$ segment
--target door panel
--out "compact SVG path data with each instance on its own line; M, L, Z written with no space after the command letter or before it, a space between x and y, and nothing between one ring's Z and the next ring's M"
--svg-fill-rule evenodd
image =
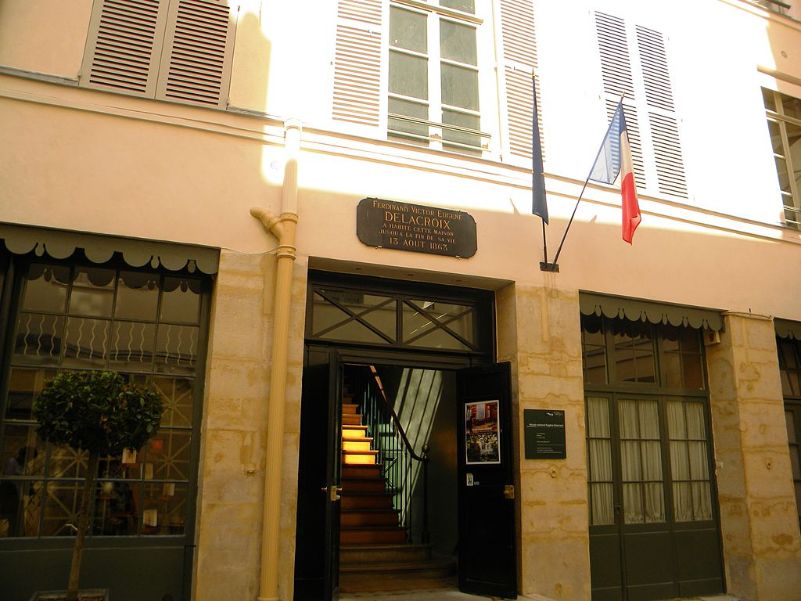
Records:
M298 601L329 601L338 581L338 551L339 503L328 496L329 486L337 487L339 480L339 414L341 410L338 372L341 368L335 350L308 348L302 386L296 539L294 599Z
M593 601L649 601L680 596L719 593L723 586L717 523L710 518L709 444L702 404L697 399L593 393L587 397L587 428L590 496L590 545ZM610 476L612 481L613 496L604 495Z
M674 582L672 544L670 533L665 530L660 531L651 529L639 532L628 532L624 533L625 570L629 595L629 601L642 600L665 599L676 596Z
M718 530L713 526L688 530L676 530L675 535L676 565L680 596L696 596L716 593L723 589L723 581L720 566L720 547Z
M590 539L590 556L592 591L592 601L618 601L622 599L622 586L621 547L620 536L616 527L606 527L606 532L594 532L591 528Z
M325 555L325 589L327 594L323 597L324 601L331 599L338 592L339 566L340 513L341 453L341 426L343 367L339 353L335 351L330 351L328 382L328 426L326 439L328 452L325 485L320 491L323 495L325 503L325 537L324 544L327 551Z
M513 598L517 597L517 567L515 522L514 477L512 448L510 365L504 364L460 370L457 374L458 403L457 408L457 425L459 501L459 589L468 593Z

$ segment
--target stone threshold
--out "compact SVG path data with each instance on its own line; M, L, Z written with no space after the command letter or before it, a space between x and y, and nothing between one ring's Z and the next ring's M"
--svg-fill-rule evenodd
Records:
M371 600L380 601L477 601L497 598L466 594L454 589L434 589L409 592L390 592L356 593L343 594L339 596L339 601L367 601ZM718 595L667 599L663 601L740 601L740 599L726 594ZM541 595L533 595L529 596L519 595L517 601L558 601Z

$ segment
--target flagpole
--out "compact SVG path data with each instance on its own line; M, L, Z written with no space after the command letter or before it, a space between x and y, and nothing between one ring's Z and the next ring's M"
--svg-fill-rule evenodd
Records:
M571 226L580 203L598 159L603 149L608 135L615 121L615 116L618 110L623 110L622 100L625 96L621 96L621 98L611 120L597 152L587 177L584 183L572 213L562 237L555 256L553 263L548 264L546 258L546 266L541 265L542 271L550 271L559 272L558 259L561 253L566 237Z
M544 220L541 220L542 232L543 239L544 255L544 260L541 264L541 270L543 267L543 265L548 265L548 256L546 236L546 229Z

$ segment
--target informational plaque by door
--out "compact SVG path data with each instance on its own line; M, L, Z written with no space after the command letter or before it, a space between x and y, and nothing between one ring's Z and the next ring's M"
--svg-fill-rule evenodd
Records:
M563 410L542 410L524 409L524 425L525 459L566 459L565 427L565 415Z
M473 217L466 212L449 209L390 201L374 198L365 198L359 202L357 209L357 235L360 241L369 246L465 258L473 257L477 250L476 222Z

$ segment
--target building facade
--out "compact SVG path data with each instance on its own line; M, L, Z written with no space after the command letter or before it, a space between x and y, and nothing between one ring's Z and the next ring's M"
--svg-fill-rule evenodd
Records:
M574 601L662 599L725 592L748 601L801 601L801 283L801 55L801 13L795 3L718 0L671 2L504 0L40 0L0 0L0 446L3 465L0 528L0 597L14 601L65 584L84 458L38 441L32 407L40 390L61 369L112 369L157 388L167 407L158 433L133 459L109 458L102 464L82 582L111 588L115 599L320 599L388 577L376 554L376 543L415 544L465 591L509 597L519 594ZM629 128L642 220L631 246L620 241L620 186L584 182L620 99ZM531 213L533 124L539 125L550 221L546 227ZM377 479L389 506L359 506L368 495L353 482ZM540 270L540 261L551 261L581 195L555 271ZM359 576L356 564L372 562L384 577ZM380 441L395 436L401 451Z

